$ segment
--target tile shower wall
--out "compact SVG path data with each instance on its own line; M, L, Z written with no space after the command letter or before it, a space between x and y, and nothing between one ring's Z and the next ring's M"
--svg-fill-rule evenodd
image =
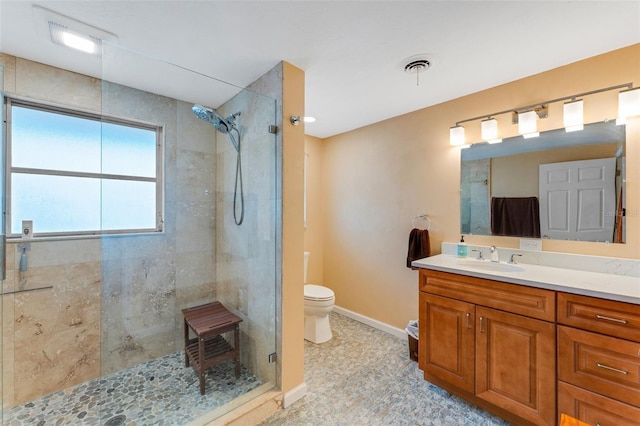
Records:
M66 241L32 242L29 254L29 270L21 282L15 272L19 259L14 244L8 244L5 290L51 287L34 291L3 296L3 406L11 406L180 349L182 345L182 329L180 309L216 299L215 268L215 136L213 128L194 118L187 103L106 82L0 53L0 63L4 68L4 85L6 93L165 124L165 233L157 235L124 236Z
M3 296L3 403L8 406L27 401L53 391L71 386L97 376L100 371L100 260L99 245L94 241L84 241L72 242L32 243L29 255L30 266L23 280L18 279L15 245L8 244L6 287L18 289L34 287L52 286L51 288Z
M243 91L220 108L224 116L240 111L241 146L245 208L244 221L240 227L235 224L233 214L233 203L236 168L236 152L226 136L218 133L216 161L216 229L217 297L223 304L243 318L241 325L241 353L242 363L264 382L276 383L275 368L268 361L269 354L275 351L275 273L276 231L275 227L276 203L275 169L276 137L268 131L270 125L275 125L275 100L247 91ZM273 79L273 89L281 89L281 80Z

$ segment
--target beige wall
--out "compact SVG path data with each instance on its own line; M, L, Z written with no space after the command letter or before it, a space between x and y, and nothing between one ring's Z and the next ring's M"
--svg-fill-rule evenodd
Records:
M324 284L335 291L337 305L400 328L417 316L417 272L405 268L407 241L414 217L426 210L431 219L431 239L433 251L438 253L442 241L454 242L459 240L459 186L460 152L449 145L449 128L459 120L623 83L632 82L640 86L640 45L635 45L552 70L326 139L323 143L323 195L321 201L324 207ZM627 155L628 199L627 236L640 235L640 196L637 182L640 178L640 116L629 120L627 126ZM631 237L626 245L566 241L544 241L542 250L640 259L640 239ZM585 98L585 123L615 118L617 113L617 92L607 92ZM562 128L562 104L550 104L549 118L539 121L540 131ZM468 236L467 243L519 247L517 238ZM502 137L517 136L517 126L512 125L510 115L497 116ZM480 123L467 123L467 141L480 140Z
M283 87L282 115L284 119L281 127L283 140L282 153L282 275L281 346L278 350L280 355L278 361L281 373L280 389L287 393L304 383L304 329L303 254L304 250L303 211L304 126L292 126L287 117L304 115L304 72L288 63L284 62L282 71Z
M304 233L304 250L310 252L311 256L309 261L307 283L323 284L323 223L324 217L322 201L322 179L323 161L322 140L308 135L305 138L305 163L306 185L306 225Z

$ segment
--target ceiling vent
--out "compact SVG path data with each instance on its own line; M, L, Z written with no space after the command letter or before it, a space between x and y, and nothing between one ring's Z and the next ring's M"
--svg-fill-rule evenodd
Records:
M413 57L408 59L408 61L404 66L404 71L408 73L416 73L416 85L420 85L420 73L429 69L431 65L430 61L426 59L418 57Z

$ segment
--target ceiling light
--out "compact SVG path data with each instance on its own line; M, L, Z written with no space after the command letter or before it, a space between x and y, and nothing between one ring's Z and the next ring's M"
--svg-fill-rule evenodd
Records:
M89 37L78 34L71 31L66 27L55 22L49 21L50 36L53 43L60 45L65 46L91 54L99 54L99 46L100 40L94 40Z
M97 50L97 44L92 40L74 34L69 32L64 31L62 34L62 40L65 45L69 47L89 53L94 54Z
M464 145L465 141L465 131L464 127L457 125L455 126L450 128L450 145L455 146Z
M583 104L584 104L582 100L577 100L572 102L568 102L564 104L564 109L563 120L565 129L567 132L578 131L583 130L584 126L583 109Z
M523 113L518 113L518 121L519 133L523 135L524 138L530 138L539 136L539 132L537 130L537 122L538 116L535 110L531 110Z
M498 125L497 120L493 118L486 119L481 122L481 129L482 139L486 141L491 144L498 143L502 142L502 139L498 138Z
M71 48L100 57L102 53L102 43L107 42L111 44L117 44L117 37L113 34L66 16L57 13L34 4L33 8L36 18L37 28L40 35L45 38L58 45Z
M619 92L618 99L618 116L616 124L621 125L626 123L626 118L633 116L640 115L640 88L636 88Z
M316 118L314 117L309 116L305 116L303 119L304 122L307 123L312 123L316 121Z

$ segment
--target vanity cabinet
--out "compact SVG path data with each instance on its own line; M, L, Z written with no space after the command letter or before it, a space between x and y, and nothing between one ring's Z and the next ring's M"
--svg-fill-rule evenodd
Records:
M555 292L547 290L431 270L421 269L420 274L419 315L419 366L424 372L425 379L515 423L546 425L556 424L556 363Z
M426 269L420 269L419 281L419 366L424 372L425 379L463 398L516 424L559 425L561 415L566 414L592 426L640 426L640 305L610 300Z
M558 412L568 414L588 424L604 426L640 425L640 309L638 305L558 292Z

